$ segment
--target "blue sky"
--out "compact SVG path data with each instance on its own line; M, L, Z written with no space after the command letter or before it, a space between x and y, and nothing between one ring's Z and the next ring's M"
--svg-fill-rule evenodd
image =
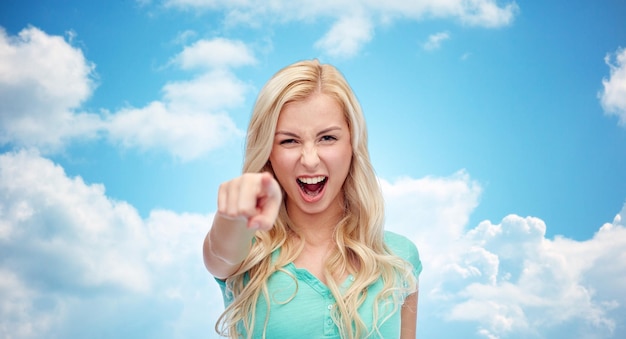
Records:
M620 338L626 336L626 128L626 7L622 1L554 1L546 3L483 0L467 1L276 1L270 2L206 0L126 1L93 3L81 1L10 1L0 3L0 337L214 338L213 326L223 307L217 286L202 266L200 246L215 211L217 186L240 172L245 129L258 90L273 73L296 60L314 58L336 65L346 75L362 104L369 127L371 155L387 201L387 228L411 237L419 247L424 265L420 291L419 337L484 338Z

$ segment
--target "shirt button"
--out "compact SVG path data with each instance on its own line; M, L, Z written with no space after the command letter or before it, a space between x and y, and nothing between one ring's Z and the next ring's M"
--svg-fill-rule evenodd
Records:
M334 305L330 304L326 307L330 310L334 307L332 306Z

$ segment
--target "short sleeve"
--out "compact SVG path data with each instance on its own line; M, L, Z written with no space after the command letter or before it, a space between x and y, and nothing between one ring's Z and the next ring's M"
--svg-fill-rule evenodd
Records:
M396 255L402 258L410 263L413 267L413 274L417 279L422 271L422 264L419 256L419 252L416 245L410 240L406 237L402 235L388 231L385 231L385 242L391 251Z
M225 280L219 279L220 278L215 278L215 280L218 284L221 290L224 304L225 308L226 307L231 304L233 300L232 293L228 288Z
M214 277L215 280L218 284L221 290L225 307L227 307L233 302L234 298L232 290L229 287L226 281L227 280L220 279L216 277ZM243 280L246 285L249 281L249 276L247 272L245 272Z

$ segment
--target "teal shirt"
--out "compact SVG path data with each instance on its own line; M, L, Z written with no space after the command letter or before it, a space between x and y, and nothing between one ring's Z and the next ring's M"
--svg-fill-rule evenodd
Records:
M338 328L332 320L331 315L335 300L327 286L305 269L299 269L291 263L284 267L285 272L279 270L270 276L267 283L270 297L270 315L266 331L266 338L341 338ZM415 277L419 276L422 266L416 245L405 237L391 232L385 231L385 242L392 252L412 264ZM400 338L400 307L392 315L393 306L390 301L386 304L379 304L379 317L378 324L381 338ZM373 326L373 305L376 296L383 287L382 280L380 279L369 287L367 297L363 304L359 307L358 312L370 330ZM257 303L253 338L261 338L266 317L267 300L261 295ZM225 306L229 306L232 301L232 294L227 292L225 281L216 279L222 290ZM353 279L350 275L339 288L346 289L352 283ZM297 287L297 293L293 294Z

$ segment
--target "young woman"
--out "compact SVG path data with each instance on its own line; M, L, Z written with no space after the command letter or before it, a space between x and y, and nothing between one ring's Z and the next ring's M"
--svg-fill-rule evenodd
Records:
M259 94L248 129L243 175L222 184L218 193L218 209L211 229L206 236L203 249L205 265L221 286L226 308L216 325L216 331L222 335L239 338L415 338L418 300L417 280L422 267L416 246L405 237L383 230L383 198L369 158L366 127L361 108L348 84L337 69L314 60L295 63L281 70L271 78Z

